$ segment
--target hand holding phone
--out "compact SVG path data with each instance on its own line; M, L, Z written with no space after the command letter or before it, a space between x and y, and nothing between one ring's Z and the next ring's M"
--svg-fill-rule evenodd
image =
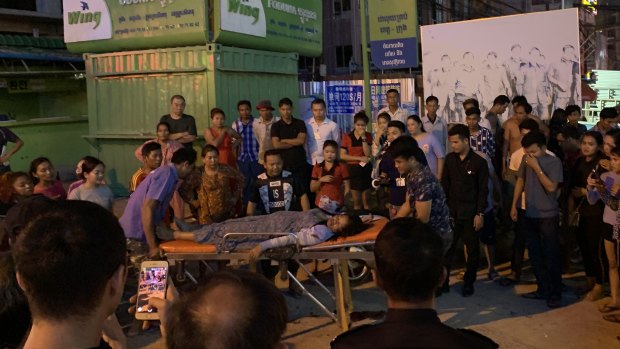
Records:
M135 315L137 320L155 320L159 319L159 316L157 308L149 304L149 299L155 297L165 299L166 297L166 292L168 273L168 261L146 261L141 264L140 271Z

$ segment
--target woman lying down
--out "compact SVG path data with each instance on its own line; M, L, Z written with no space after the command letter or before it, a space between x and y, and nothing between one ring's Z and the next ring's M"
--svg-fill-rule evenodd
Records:
M362 232L367 226L358 215L339 215L331 216L318 209L313 209L305 212L282 211L262 216L250 216L202 226L192 231L174 231L174 239L181 240L189 240L206 244L216 244L218 252L224 251L243 250L252 248L249 259L255 260L266 250L272 248L293 245L297 243L301 246L308 246L318 244L327 240L334 236L350 236ZM223 237L229 233L253 233L262 235L250 235L230 237L224 241ZM293 234L297 237L288 235L273 237L273 234L282 234L280 233Z

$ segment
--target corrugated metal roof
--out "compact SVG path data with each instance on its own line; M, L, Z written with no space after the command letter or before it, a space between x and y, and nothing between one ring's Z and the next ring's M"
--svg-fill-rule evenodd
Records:
M5 46L32 47L38 48L61 49L67 49L62 38L44 37L37 37L26 35L22 35L0 34L0 45Z
M82 62L84 61L81 55L76 54L72 54L66 51L56 50L45 50L28 47L0 47L0 58L29 60L63 62Z
M82 56L78 54L73 54L68 52L62 38L44 37L36 37L29 35L0 34L0 58L28 60L62 62L83 62Z

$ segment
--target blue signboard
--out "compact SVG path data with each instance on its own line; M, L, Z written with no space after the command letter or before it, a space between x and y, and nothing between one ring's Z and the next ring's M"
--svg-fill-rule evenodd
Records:
M408 38L394 39L388 40L370 41L372 62L381 69L393 69L414 67L418 67L417 52L418 45L416 37L412 37Z
M363 86L351 85L335 85L335 86L326 86L326 101L328 114L346 114L351 115L363 108Z

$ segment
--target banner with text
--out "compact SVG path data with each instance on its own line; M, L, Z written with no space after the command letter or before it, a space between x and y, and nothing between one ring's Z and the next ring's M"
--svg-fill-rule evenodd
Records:
M214 41L225 45L281 52L296 52L302 55L316 57L322 54L322 2L315 0L311 1L303 0L214 0Z
M78 53L87 52L111 52L124 50L174 47L204 44L208 42L208 25L205 13L205 0L63 0L64 37L69 51Z
M371 54L373 63L378 67L382 69L392 69L418 67L417 10L417 0L368 0L369 24Z

